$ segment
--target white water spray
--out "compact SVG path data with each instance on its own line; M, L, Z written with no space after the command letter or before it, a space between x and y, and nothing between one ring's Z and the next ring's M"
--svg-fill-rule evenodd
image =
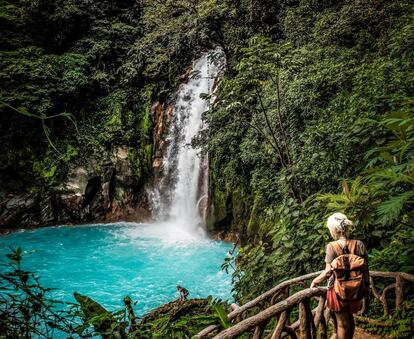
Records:
M165 225L173 228L182 236L186 235L190 237L201 237L205 234L203 226L207 201L208 175L208 163L207 156L201 156L198 151L191 146L192 139L198 132L204 128L202 120L202 113L208 110L209 106L213 99L204 99L199 95L206 94L211 94L217 81L223 73L226 61L224 53L221 48L217 48L204 54L193 63L191 74L187 83L183 84L176 95L173 116L166 141L162 165L162 176L152 194L154 210L158 220L165 221Z

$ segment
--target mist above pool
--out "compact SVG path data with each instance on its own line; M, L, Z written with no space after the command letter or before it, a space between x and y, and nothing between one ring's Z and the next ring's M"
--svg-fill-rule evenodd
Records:
M73 291L89 296L112 311L122 307L122 298L128 294L131 299L138 302L134 309L141 315L162 304L176 299L178 295L176 288L177 283L189 289L191 298L212 296L227 300L231 300L231 276L222 271L220 267L226 254L232 248L231 244L180 233L179 229L164 223L146 224L119 223L115 224L52 227L14 233L0 237L0 249L1 261L6 261L6 254L10 251L8 246L16 247L20 246L24 251L23 268L38 273L42 286L58 288L52 294L56 299L73 302Z

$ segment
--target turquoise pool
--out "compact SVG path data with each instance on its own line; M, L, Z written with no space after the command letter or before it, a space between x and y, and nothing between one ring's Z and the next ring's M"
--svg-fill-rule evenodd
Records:
M0 254L1 262L5 262L9 246L16 247L20 246L24 250L23 269L38 272L42 286L57 288L52 294L56 299L73 302L73 291L92 297L111 311L122 307L122 298L128 294L133 300L138 302L135 307L137 314L141 315L162 304L173 300L178 297L177 284L184 286L190 291L189 297L205 297L209 295L231 301L231 276L222 271L220 267L232 244L212 240L202 237L193 238L183 237L165 224L148 224L116 223L116 224L50 227L18 232L0 237Z

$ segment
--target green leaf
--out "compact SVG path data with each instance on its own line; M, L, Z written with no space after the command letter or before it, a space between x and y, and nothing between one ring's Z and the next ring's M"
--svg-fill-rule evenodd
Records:
M379 222L384 225L390 224L398 218L402 212L404 207L410 200L414 195L414 191L408 191L410 192L405 192L401 194L394 196L383 202L377 207L376 211L379 218Z
M227 313L223 305L218 303L214 303L212 306L214 313L219 320L221 325L224 329L231 327L231 323L229 319L228 318Z
M108 311L101 305L89 297L80 294L75 292L74 296L80 305L80 306L85 318L85 321L91 323L95 329L104 339L109 338L123 338L125 334L121 324L117 322L113 315Z

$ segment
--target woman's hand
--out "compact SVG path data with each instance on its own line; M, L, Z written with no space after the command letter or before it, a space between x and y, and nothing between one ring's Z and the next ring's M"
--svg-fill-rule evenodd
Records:
M315 278L312 282L310 286L310 288L316 288L318 284L319 284L327 279L327 278L331 273L331 268L330 264L327 263L324 271L321 272L320 275Z
M310 286L310 288L316 288L319 283L319 281L317 281L316 277L312 282Z

